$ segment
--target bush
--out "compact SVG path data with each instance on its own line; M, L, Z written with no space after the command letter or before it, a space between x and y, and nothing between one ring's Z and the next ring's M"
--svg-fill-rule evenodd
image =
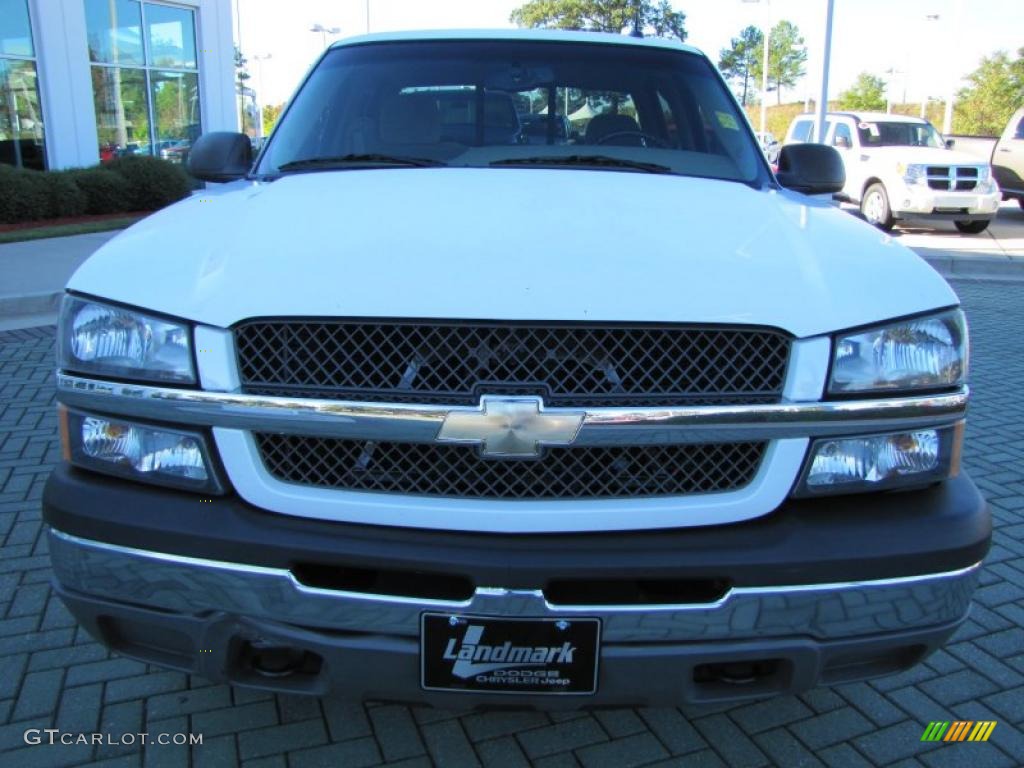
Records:
M84 193L86 200L86 214L97 215L125 212L133 209L131 202L132 192L130 184L122 176L100 167L77 169L67 173L77 187Z
M45 174L37 171L20 169L0 164L0 223L16 223L44 218L50 213L50 198L47 185L43 178Z
M180 166L154 157L139 155L135 155L115 159L106 164L105 169L121 176L130 184L133 210L156 210L189 196L191 190L188 176Z
M189 178L180 166L150 156L129 156L116 159L106 165L65 171L40 171L20 169L0 163L0 224L10 224L43 219L157 210L190 195L192 186Z
M46 189L49 203L48 217L57 218L82 216L87 210L87 199L85 193L77 186L69 173L65 172L40 173L40 175Z

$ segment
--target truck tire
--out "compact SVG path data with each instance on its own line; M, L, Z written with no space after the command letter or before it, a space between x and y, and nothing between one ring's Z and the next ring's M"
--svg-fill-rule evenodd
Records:
M895 222L890 207L886 191L882 183L877 182L869 185L862 198L860 208L866 220L873 225L887 232L892 230Z
M961 233L972 234L978 234L984 231L989 226L990 220L978 220L976 221L954 221L955 226Z

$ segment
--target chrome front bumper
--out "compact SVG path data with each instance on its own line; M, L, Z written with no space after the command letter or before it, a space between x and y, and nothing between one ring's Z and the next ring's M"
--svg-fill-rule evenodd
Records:
M128 548L80 538L50 528L50 552L57 581L64 589L121 603L189 615L216 612L330 631L368 633L412 639L419 635L420 615L426 611L513 617L566 617L575 615L601 618L604 644L751 640L800 636L823 641L928 628L962 620L968 610L981 563L955 571L870 581L824 584L734 588L713 603L662 605L553 605L540 590L513 590L500 587L477 587L472 597L464 601L427 599L313 588L300 583L289 570L199 559Z

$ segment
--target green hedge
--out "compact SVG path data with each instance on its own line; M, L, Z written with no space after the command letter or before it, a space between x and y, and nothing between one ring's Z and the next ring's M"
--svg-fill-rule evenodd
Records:
M156 210L186 197L191 193L189 179L181 166L154 157L137 155L117 158L106 164L106 169L123 177L130 185L132 202L137 206L136 210Z
M68 176L84 195L86 200L85 213L92 215L109 214L130 211L142 206L132 206L130 183L125 178L102 167L67 171Z
M19 169L0 164L0 223L8 224L55 218L156 210L190 195L190 179L180 166L157 158L145 156L130 156L113 160L105 165L66 171L39 171Z

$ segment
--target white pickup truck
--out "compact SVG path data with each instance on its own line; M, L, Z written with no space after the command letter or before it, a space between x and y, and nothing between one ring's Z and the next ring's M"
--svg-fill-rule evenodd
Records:
M193 145L188 167L201 180L229 182L150 216L104 245L71 279L61 316L57 383L65 460L49 478L43 502L58 593L79 621L113 650L144 661L265 690L466 706L590 707L745 699L905 670L942 645L965 619L992 530L987 505L958 465L967 403L967 329L953 289L913 252L813 196L842 188L842 166L832 148L810 143L783 148L774 176L738 104L707 57L682 43L583 33L459 31L366 36L334 44L315 64L255 162L245 135L209 132ZM530 143L510 132L509 103L532 120ZM581 130L564 131L564 112L600 104Z
M837 112L826 115L825 142L838 150L846 170L846 182L838 198L858 205L867 221L887 231L901 220L952 221L960 232L975 234L985 231L998 210L1000 194L988 163L974 156L953 150L951 146L927 120L895 114ZM815 140L815 115L800 115L790 124L784 144L788 145Z

